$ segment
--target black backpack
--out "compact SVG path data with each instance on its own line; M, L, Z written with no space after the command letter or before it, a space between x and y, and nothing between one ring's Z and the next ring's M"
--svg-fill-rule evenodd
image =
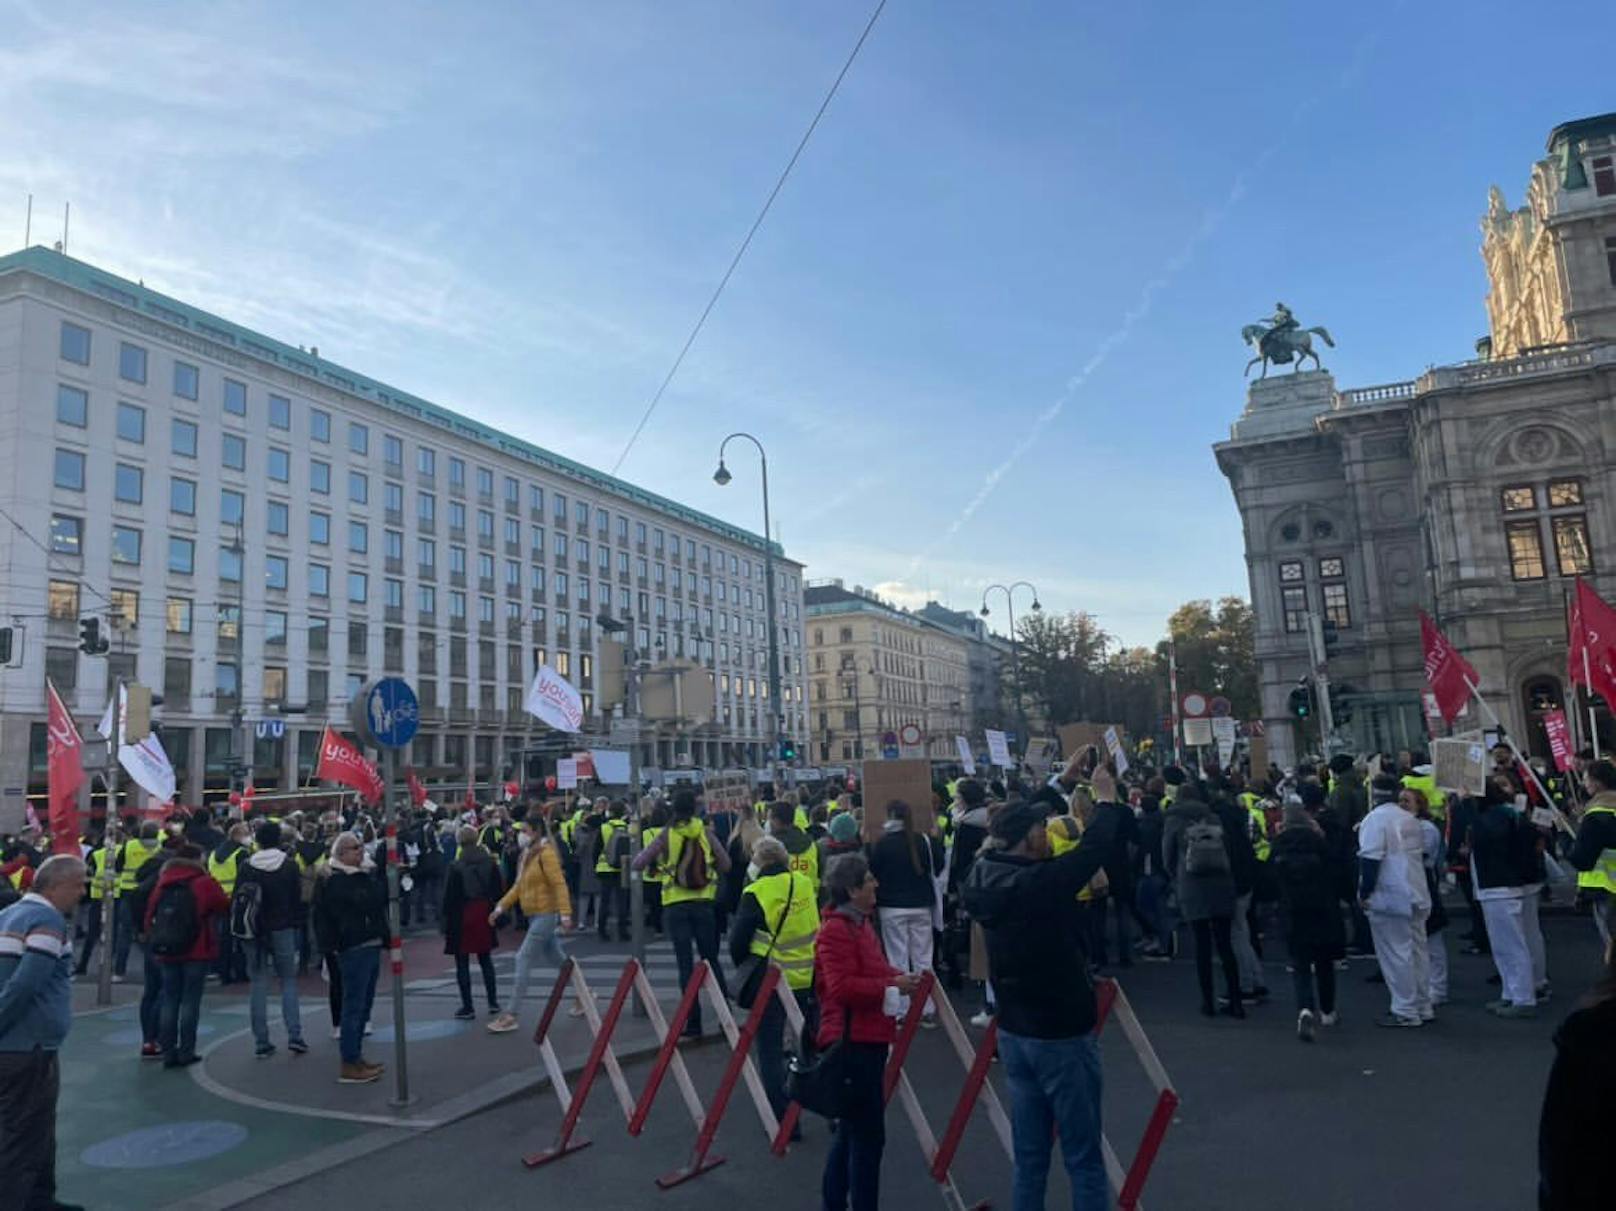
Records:
M130 913L137 933L143 932L148 907L166 858L156 857L146 863L141 871L135 887L129 894Z
M196 899L190 880L167 884L158 894L149 937L149 946L154 955L166 958L179 958L189 954L196 943L199 931L199 918Z
M262 884L256 878L239 876L230 905L229 926L231 935L238 940L253 941L261 937L260 922L263 894Z

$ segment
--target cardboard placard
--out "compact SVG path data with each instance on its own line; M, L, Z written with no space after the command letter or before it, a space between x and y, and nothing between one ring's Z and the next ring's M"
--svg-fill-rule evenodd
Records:
M1104 750L1104 725L1086 722L1077 722L1063 725L1057 729L1063 758L1068 761L1089 745L1093 745Z
M578 781L577 762L571 758L564 758L556 761L556 784L558 789L565 790L576 789Z
M1209 718L1185 718L1183 721L1184 742L1187 747L1198 747L1213 744L1213 721Z
M893 800L900 800L910 805L915 831L925 833L933 824L931 765L927 759L899 759L864 761L862 769L864 816L863 838L867 844L874 844L879 838L886 819L885 806Z
M1487 752L1484 742L1473 738L1435 739L1431 746L1434 779L1438 788L1446 792L1475 795L1484 793L1488 765Z
M1266 778L1269 767L1268 741L1266 735L1252 736L1249 742L1250 768L1250 774L1253 779Z
M988 728L985 733L991 763L1000 768L1014 768L1015 764L1009 753L1007 737L1003 731Z
M1107 728L1103 734L1104 743L1118 776L1124 775L1130 766L1117 728L1113 726Z
M714 774L705 781L704 787L709 808L745 808L752 804L752 789L750 774L744 770L730 769Z

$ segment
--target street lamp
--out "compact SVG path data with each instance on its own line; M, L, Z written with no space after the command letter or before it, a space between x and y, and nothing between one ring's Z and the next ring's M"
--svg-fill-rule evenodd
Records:
M980 613L984 618L991 615L987 602L988 596L994 589L1004 593L1007 607L1012 651L1012 665L1018 712L1024 749L1029 740L1027 716L1024 703L1019 657L1019 646L1015 630L1014 603L1014 590L1025 586L1033 596L1031 607L1035 613L1041 613L1042 608L1037 589L1028 581L1018 581L1008 586L995 583L984 590Z
M720 486L727 486L733 478L724 461L724 453L730 440L743 437L756 447L760 457L764 531L765 604L768 617L768 685L774 721L770 766L773 771L776 794L781 793L783 781L780 766L780 748L784 735L783 708L781 695L777 613L766 453L760 441L750 433L738 432L729 435L721 442L718 466L712 479Z

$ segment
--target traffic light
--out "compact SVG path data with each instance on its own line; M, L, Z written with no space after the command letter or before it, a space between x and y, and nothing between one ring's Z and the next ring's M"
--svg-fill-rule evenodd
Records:
M13 631L11 627L0 627L0 666L10 665L13 654Z
M79 650L86 655L103 655L110 647L109 641L101 637L101 623L98 617L86 617L80 619L80 635Z
M795 761L798 755L796 743L793 739L787 737L781 739L779 745L780 759L786 762Z
M1308 682L1304 680L1297 685L1289 694L1289 710L1297 719L1306 719L1312 714L1312 701L1311 688Z

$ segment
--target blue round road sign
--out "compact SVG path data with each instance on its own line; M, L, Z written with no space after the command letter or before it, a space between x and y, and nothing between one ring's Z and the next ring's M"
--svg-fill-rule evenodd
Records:
M419 705L414 691L403 678L387 677L376 681L367 690L364 697L364 719L368 732L377 745L388 748L400 748L410 743L417 732L419 724Z

